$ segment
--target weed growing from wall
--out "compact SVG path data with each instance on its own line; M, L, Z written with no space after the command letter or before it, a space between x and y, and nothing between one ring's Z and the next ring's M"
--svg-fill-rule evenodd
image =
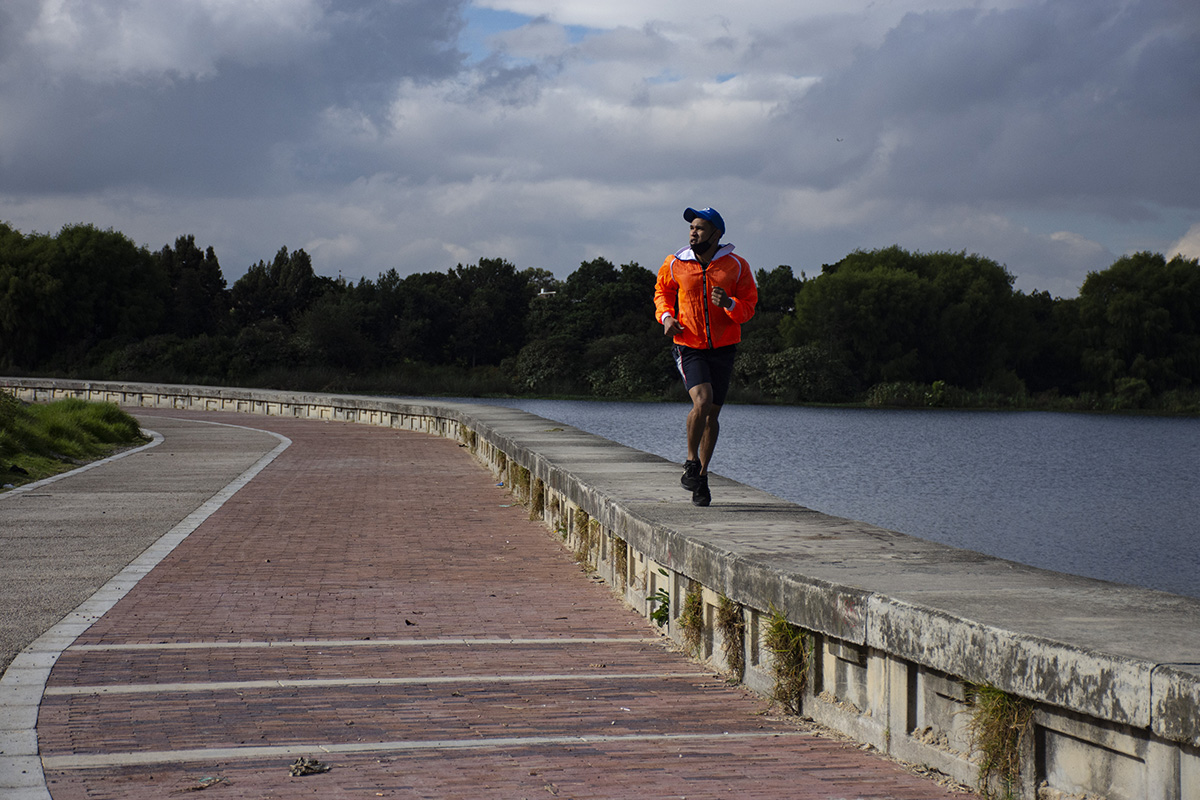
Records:
M476 444L476 433L474 430L464 427L459 427L459 440L461 445L474 451Z
M618 537L614 537L613 542L613 547L615 566L621 585L622 590L627 589L628 559L628 546L625 540Z
M1033 703L1014 696L992 686L969 684L966 693L971 706L970 734L972 754L978 754L979 771L977 788L984 797L1011 800L1020 796L1020 764L1023 745L1032 731Z
M684 646L693 656L700 657L704 630L704 607L701 587L698 581L690 581L680 611L679 620Z
M604 549L604 534L600 523L598 519L592 518L589 524L589 561L591 549L596 548L596 554L595 565L598 569Z
M576 543L574 555L576 562L583 566L590 566L590 552L592 547L590 518L587 512L577 511L575 517L575 527Z
M666 587L660 587L647 598L655 604L650 613L650 618L657 626L662 627L668 624L670 619L670 597ZM669 578L669 574L663 569L659 568L658 571L664 578Z
M534 482L530 499L530 510L529 519L532 521L540 519L543 517L545 510L545 487L544 482L540 479L535 479Z
M734 602L727 597L721 596L716 613L716 628L722 633L722 647L728 669L733 673L740 683L745 676L745 618L742 606Z
M517 497L518 501L527 501L530 497L530 471L520 464L514 463L510 466L510 481L512 485L513 494Z
M774 677L773 698L795 714L801 713L803 695L807 685L812 646L811 635L787 621L781 613L773 610L766 634L764 645L773 654L772 669Z

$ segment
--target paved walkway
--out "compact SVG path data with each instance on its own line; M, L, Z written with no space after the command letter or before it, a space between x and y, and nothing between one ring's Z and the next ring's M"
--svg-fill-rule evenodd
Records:
M227 455L226 472L262 469L177 526L179 543L138 581L115 587L104 615L77 622L46 681L35 728L47 787L54 798L159 798L203 788L215 797L290 798L883 798L929 800L962 796L841 740L826 738L769 714L766 703L671 649L649 623L624 607L606 586L583 573L559 544L455 442L421 434L334 423L164 411L138 413L145 427L162 431L168 448L176 438L211 437ZM159 458L144 480L200 485L206 467L154 448L122 459L122 471ZM154 513L155 485L146 486L148 501L111 509L133 521ZM332 767L328 772L292 778L288 767L303 756ZM0 502L0 531L9 531L12 501ZM77 490L67 478L47 493L66 498ZM271 438L213 422L271 430ZM95 515L111 513L96 497Z

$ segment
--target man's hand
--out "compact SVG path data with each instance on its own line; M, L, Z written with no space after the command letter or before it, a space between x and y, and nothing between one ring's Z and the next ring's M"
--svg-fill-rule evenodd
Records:
M683 326L673 317L667 314L663 319L664 335L672 337L683 332L684 330Z
M712 291L711 296L712 303L722 308L728 308L732 307L733 303L732 299L724 289L719 286L715 286Z

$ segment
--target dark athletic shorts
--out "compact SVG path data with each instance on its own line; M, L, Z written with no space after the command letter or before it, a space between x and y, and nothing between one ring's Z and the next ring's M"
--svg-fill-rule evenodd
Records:
M712 387L714 405L723 406L727 395L732 376L736 349L736 344L712 349L695 349L676 344L673 347L674 360L688 390L700 384L709 383Z

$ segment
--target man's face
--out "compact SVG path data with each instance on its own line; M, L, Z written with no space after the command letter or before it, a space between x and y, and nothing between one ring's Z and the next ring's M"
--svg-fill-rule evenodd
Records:
M716 232L716 228L708 221L702 218L698 217L690 223L689 244L693 246L701 242L710 241L715 241L715 239L710 239Z

